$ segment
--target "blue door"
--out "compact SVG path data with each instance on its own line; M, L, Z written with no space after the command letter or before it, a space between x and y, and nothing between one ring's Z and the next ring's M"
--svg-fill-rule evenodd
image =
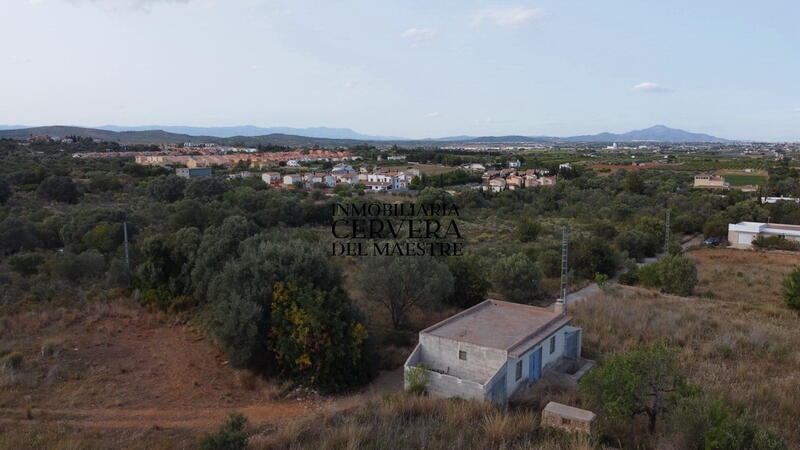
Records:
M574 331L566 335L566 343L565 356L570 357L578 357L578 347L579 343L580 331Z
M535 351L531 354L530 359L529 383L533 383L541 377L542 355L542 351L541 347Z

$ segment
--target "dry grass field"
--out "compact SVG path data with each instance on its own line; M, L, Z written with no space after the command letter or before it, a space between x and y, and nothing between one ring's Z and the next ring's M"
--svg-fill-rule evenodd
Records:
M598 448L598 443L584 436L571 436L539 428L539 415L529 410L516 410L506 411L486 402L420 397L407 394L351 398L347 406L299 419L282 428L251 437L251 447L255 449L392 449L415 448L438 449L492 449L585 450Z
M687 253L697 264L699 281L696 291L698 295L726 301L734 301L750 303L755 307L764 308L774 307L778 309L785 308L781 294L781 280L795 268L800 267L800 254L787 252L783 253L730 249L701 249Z
M742 414L750 417L756 423L770 427L783 434L792 449L800 446L800 315L783 305L780 298L780 280L800 259L794 255L734 251L723 249L712 249L688 253L698 264L701 293L714 292L714 298L670 296L639 288L619 287L613 292L573 306L572 310L577 324L584 329L584 349L587 356L602 360L612 353L629 351L642 344L667 339L682 348L681 358L691 381L713 395L724 397Z

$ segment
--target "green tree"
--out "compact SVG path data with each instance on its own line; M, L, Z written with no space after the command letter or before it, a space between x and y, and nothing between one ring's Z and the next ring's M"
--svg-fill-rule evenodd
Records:
M333 392L368 382L374 373L366 347L368 333L361 320L360 315L345 294L339 289L325 291L307 286L300 287L292 283L280 283L275 284L270 314L270 348L274 354L279 371L302 383L329 392Z
M123 225L119 223L115 223L101 222L96 225L83 236L84 245L88 248L97 250L105 254L113 252L124 241Z
M184 178L179 177L173 174L174 175L159 176L150 181L147 185L147 190L150 196L157 200L171 203L179 200L183 197L183 193L186 186L186 182Z
M478 257L474 255L467 255L458 257L450 257L447 261L448 267L454 281L454 288L452 294L445 299L446 303L464 308L470 307L485 300L490 284L485 275L486 272L481 265Z
M217 199L230 189L230 185L223 179L214 177L199 177L190 180L187 184L183 194L188 198L202 200L210 200Z
M71 178L62 176L54 176L46 179L40 183L37 189L37 195L41 198L47 200L73 204L78 202L82 194L78 189L77 185L73 182Z
M24 253L19 253L11 256L8 260L9 265L11 266L13 270L23 275L28 276L38 273L38 269L44 261L44 257L40 254L29 252Z
M453 293L453 278L446 264L430 257L417 257L409 256L396 258L390 257L375 257L368 260L355 275L356 284L367 299L383 305L389 312L394 330L406 325L408 311L418 307L423 308L444 300Z
M538 237L541 231L541 225L537 222L531 218L525 218L518 224L517 231L518 237L521 242L530 242L535 241Z
M267 337L271 328L271 309L274 285L279 282L292 283L299 286L309 286L327 292L341 287L341 275L337 267L330 264L326 255L319 245L288 239L285 235L271 234L259 234L249 238L241 244L242 254L233 257L215 274L211 274L207 298L214 312L214 321L212 327L222 347L229 356L234 367L250 367L270 370L274 368Z
M247 437L244 431L244 427L247 421L246 417L240 413L231 413L229 417L216 433L209 434L204 437L199 446L200 450L245 450L247 447Z
M13 216L9 216L0 223L0 254L9 254L24 250L33 250L41 244L36 228L27 220L18 218Z
M685 384L684 377L678 363L678 349L662 343L646 345L628 353L611 357L604 366L588 373L580 382L580 389L590 398L596 409L611 418L625 420L644 413L648 418L648 429L651 433L655 432L658 417L667 412L675 396Z
M0 179L0 205L3 205L7 203L13 192L9 183L4 180Z
M242 216L232 216L225 219L219 227L211 227L204 233L196 253L191 274L192 285L195 296L199 300L207 300L208 288L214 276L218 274L229 259L236 256L241 242L254 234L258 229Z
M705 223L702 228L703 233L706 238L710 237L714 237L719 239L723 239L727 237L728 229L728 222L723 220L713 220Z
M420 191L417 197L417 204L421 206L429 206L437 204L440 205L449 205L453 203L453 199L451 195L443 189L431 187L426 187Z
M664 292L685 296L691 295L694 288L698 281L696 267L693 261L685 255L680 254L666 256L657 263L660 273L661 287Z
M636 194L644 194L645 190L645 185L641 175L634 171L627 173L625 180L625 190L631 193Z
M791 309L800 310L800 268L796 268L785 277L782 283L783 291L782 291L785 302Z
M500 259L496 264L493 273L494 284L496 288L504 297L510 301L520 303L529 303L542 297L543 293L541 283L542 275L538 266L522 253L517 253Z

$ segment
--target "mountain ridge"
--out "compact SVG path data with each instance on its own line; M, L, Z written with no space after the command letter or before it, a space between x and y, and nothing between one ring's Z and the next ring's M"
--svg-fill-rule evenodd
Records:
M317 130L316 136L309 136L286 133L270 133L261 135L241 134L218 136L211 134L198 134L178 133L155 128L132 130L110 125L103 128L91 128L60 125L52 126L10 129L0 124L0 138L24 139L36 135L62 136L75 135L108 141L132 144L161 143L173 144L189 142L194 143L215 143L227 145L237 144L250 145L269 144L293 146L316 145L337 145L346 146L372 142L381 144L394 143L417 143L423 145L450 143L484 143L488 144L515 143L549 143L656 142L687 143L691 142L718 143L731 142L728 140L702 133L695 133L659 125L618 134L606 132L596 134L565 137L512 135L494 136L457 136L429 139L393 139L387 138L373 139L349 129L336 129L323 127L289 130ZM231 134L235 131L248 131L285 129L284 127L266 128L252 126L207 128L201 127L166 127L179 130L200 132L204 130L226 130L224 134ZM351 133L366 138L320 137L332 129L334 135L347 135Z

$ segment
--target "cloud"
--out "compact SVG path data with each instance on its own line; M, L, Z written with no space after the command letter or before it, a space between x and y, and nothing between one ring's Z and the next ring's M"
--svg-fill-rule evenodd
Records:
M665 87L653 82L646 81L638 84L633 87L634 91L646 93L669 93L674 92L672 89Z
M402 38L413 42L418 43L431 40L435 38L437 34L437 30L430 28L411 28L400 34Z
M427 117L433 118L437 118L442 117L442 114L439 112L431 112L427 114Z
M498 27L514 27L522 25L535 18L541 17L543 10L539 8L509 7L492 7L478 10L472 14L472 25L477 27L486 24L492 25Z
M796 108L795 109L794 107L793 112L798 113L800 113L800 107Z
M149 12L153 6L161 4L186 4L193 0L68 0L71 4L81 5L85 4L96 5L107 10L122 10L142 12Z

